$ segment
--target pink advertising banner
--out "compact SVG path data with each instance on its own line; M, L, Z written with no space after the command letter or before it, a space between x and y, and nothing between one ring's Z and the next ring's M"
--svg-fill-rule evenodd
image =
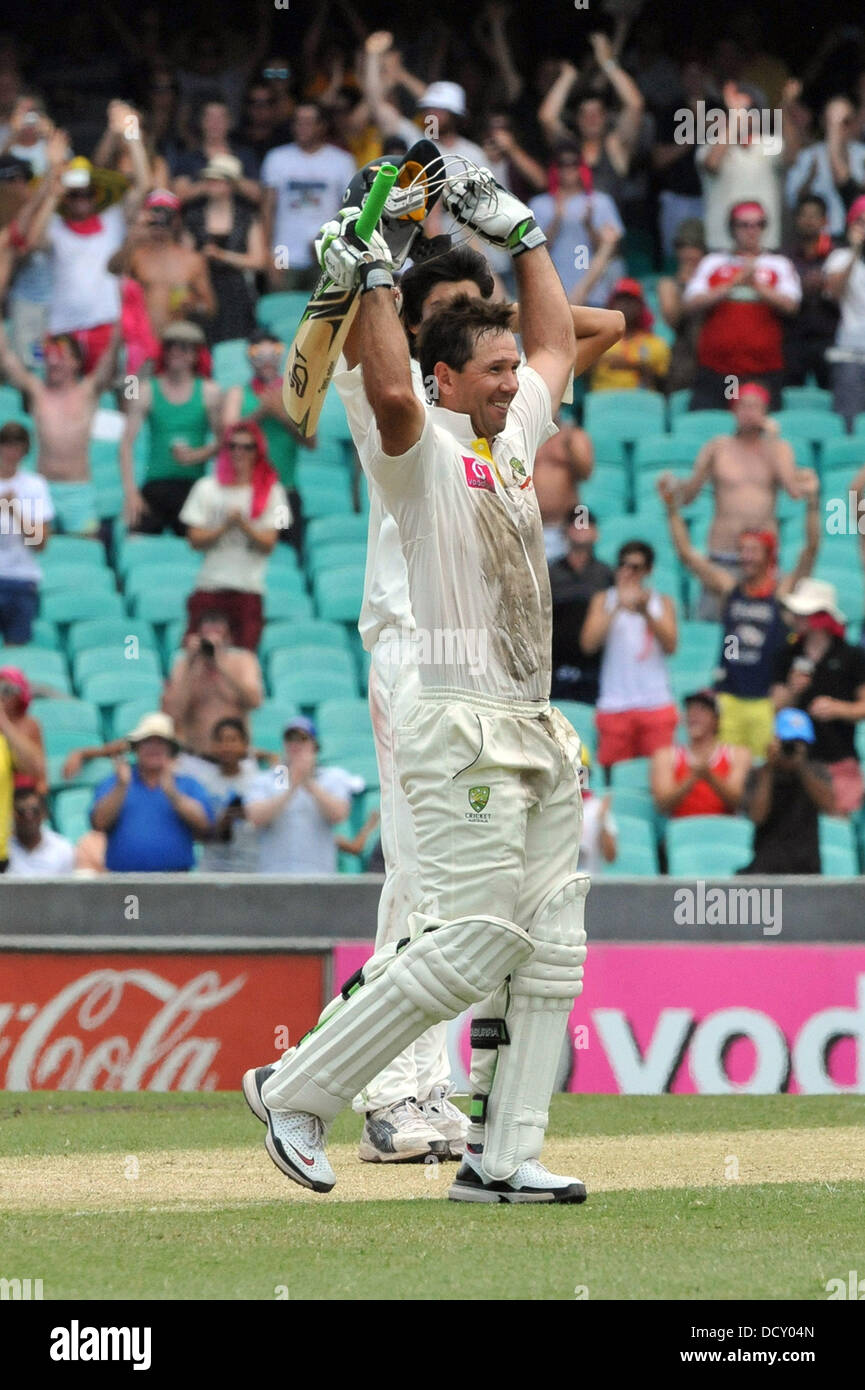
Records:
M582 1092L635 1094L690 1093L816 1094L865 1093L865 947L763 944L711 945L671 944L638 945L602 943L589 947L584 993L577 1002L569 1022L570 1053L563 1057L563 1089ZM469 1061L468 1022L466 1016L452 1024L450 1041L455 1081L465 1090ZM360 967L372 951L366 944L344 943L334 952L334 980L340 982Z

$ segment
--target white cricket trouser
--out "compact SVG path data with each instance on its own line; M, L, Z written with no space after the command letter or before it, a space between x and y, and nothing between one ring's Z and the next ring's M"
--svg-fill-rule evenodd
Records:
M547 894L576 871L582 822L579 737L561 713L544 702L505 701L458 692L422 690L405 722L397 727L396 766L412 812L421 889L420 912L446 920L479 914L503 918L530 932L536 911Z
M380 831L386 874L378 909L376 950L407 935L407 916L416 909L421 895L417 864L417 850L410 809L397 775L394 760L394 729L408 720L419 691L417 668L409 656L409 636L388 628L372 650L369 677L369 700L380 778ZM359 1113L384 1107L412 1096L423 1102L434 1087L449 1085L450 1077L446 1023L434 1025L383 1069L353 1101L353 1108Z

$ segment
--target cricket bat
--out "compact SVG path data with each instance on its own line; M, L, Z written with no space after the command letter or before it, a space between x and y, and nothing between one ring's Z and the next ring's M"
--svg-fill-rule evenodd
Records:
M315 434L326 394L358 305L357 289L339 289L324 272L312 293L288 353L283 384L283 401L291 422L304 439ZM396 264L402 264L422 226L422 222L438 194L423 195L423 169L441 160L440 152L432 142L423 139L412 146L398 166L378 159L361 169L349 185L341 206L362 206L362 212L355 225L358 236L367 242L377 227L389 245ZM389 216L383 212L389 195L395 184L415 190L414 205Z

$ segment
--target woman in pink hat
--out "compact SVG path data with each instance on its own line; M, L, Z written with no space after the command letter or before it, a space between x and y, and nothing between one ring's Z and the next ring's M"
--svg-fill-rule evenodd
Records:
M0 670L0 709L19 737L26 740L41 767L39 774L18 770L14 773L14 785L16 789L20 787L34 788L44 795L48 789L45 767L44 745L41 725L38 720L27 712L32 698L31 688L26 676L19 668L4 665Z

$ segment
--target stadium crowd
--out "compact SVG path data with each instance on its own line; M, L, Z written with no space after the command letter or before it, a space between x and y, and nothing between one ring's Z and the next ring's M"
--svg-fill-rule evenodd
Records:
M718 39L699 48L663 47L655 17L636 0L577 18L559 53L517 53L513 7L487 0L465 34L437 18L423 44L412 32L370 30L349 0L318 0L299 45L282 48L279 9L261 2L242 41L210 27L175 37L156 6L131 24L108 2L75 17L75 57L48 60L0 35L0 680L0 867L10 874L175 871L317 874L379 867L375 755L364 702L368 658L357 635L369 500L338 397L331 391L315 439L296 435L281 399L284 354L318 272L312 244L358 166L429 135L446 155L485 166L533 209L571 302L621 309L626 333L591 369L534 464L553 596L553 696L584 739L584 862L592 872L691 873L695 845L705 872L858 872L865 864L865 649L862 645L865 457L865 29L826 29L803 71L790 71L750 7L731 12ZM495 297L514 294L508 257L487 249ZM436 209L429 234L454 231Z

